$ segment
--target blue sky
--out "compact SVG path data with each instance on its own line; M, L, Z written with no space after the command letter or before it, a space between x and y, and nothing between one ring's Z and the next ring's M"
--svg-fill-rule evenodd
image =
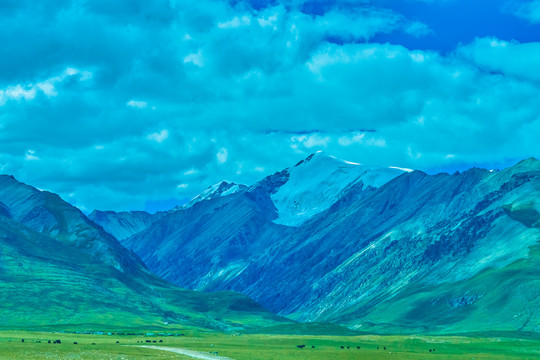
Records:
M15 175L19 180L53 191L83 209L154 210L172 207L222 179L249 184L318 150L352 161L374 165L407 167L431 172L461 170L472 166L503 167L527 157L540 155L540 1L383 0L283 1L274 0L230 1L57 0L42 4L28 0L0 0L0 172Z

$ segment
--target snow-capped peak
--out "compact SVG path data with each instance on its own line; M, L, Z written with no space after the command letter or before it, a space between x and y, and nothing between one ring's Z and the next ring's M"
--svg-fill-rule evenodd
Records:
M320 151L309 156L291 168L285 169L288 173L288 179L271 197L278 211L278 217L274 222L285 225L296 226L301 224L317 214L327 209L339 199L347 188L354 183L362 182L364 186L379 187L408 170L394 167L374 167L339 159Z
M241 184L237 184L233 182L221 181L211 186L210 186L198 195L192 199L186 204L177 209L185 209L190 207L199 202L212 199L218 197L230 195L247 189L247 186Z

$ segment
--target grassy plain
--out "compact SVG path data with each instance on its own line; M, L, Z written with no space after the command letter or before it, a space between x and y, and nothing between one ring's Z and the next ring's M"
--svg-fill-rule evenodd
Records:
M15 331L0 331L0 359L82 359L193 359L186 356L164 351L140 347L138 345L149 345L182 348L208 353L218 352L220 356L224 356L238 360L285 360L309 359L314 360L351 359L441 359L455 360L470 359L480 360L503 359L540 359L540 341L536 339L524 339L504 337L426 336L413 335L385 336L373 335L351 336L250 334L205 332L198 330L186 330L185 336L103 335L90 335L43 332ZM59 339L61 344L47 343ZM296 345L305 345L305 349L298 349ZM146 343L147 339L153 343Z

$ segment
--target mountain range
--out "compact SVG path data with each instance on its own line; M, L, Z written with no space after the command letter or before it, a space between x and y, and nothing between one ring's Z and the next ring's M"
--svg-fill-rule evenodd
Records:
M94 212L88 217L110 234L115 234L123 245L137 254L153 273L181 287L206 291L233 290L245 294L273 312L301 321L324 321L344 324L353 329L422 332L454 332L496 330L540 331L540 279L538 272L540 261L540 162L532 157L502 171L473 168L462 173L429 175L423 172L393 167L374 167L347 162L322 153L315 153L297 164L267 177L250 186L222 182L210 188L186 205L158 214Z
M81 211L62 200L58 195L23 184L11 176L1 175L0 181L0 302L4 310L0 314L0 328L26 328L35 329L40 326L58 326L62 328L81 327L92 329L107 327L126 328L144 326L172 326L177 328L194 327L227 330L278 323L290 322L270 313L246 296L232 292L203 293L179 288L151 273L137 255L124 247L111 235L86 217ZM144 223L144 215L136 220ZM121 221L122 225L128 227L128 221ZM130 227L130 231L136 231L137 227Z
M0 300L7 310L1 313L2 327L69 326L180 326L228 330L292 323L286 318L304 322L333 322L360 331L453 333L477 331L540 331L540 202L540 162L532 157L501 171L474 168L461 173L429 175L419 171L393 167L373 167L346 161L318 152L288 168L268 176L250 186L223 181L205 190L186 204L159 213L96 211L87 216L57 195L28 186L5 174L0 177Z

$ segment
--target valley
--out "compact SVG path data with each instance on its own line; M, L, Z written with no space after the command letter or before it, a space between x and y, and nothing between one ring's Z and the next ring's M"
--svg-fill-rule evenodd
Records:
M0 0L0 360L367 360L540 360L540 0L469 1L465 0L53 0Z
M375 335L343 336L320 335L316 336L286 335L227 334L202 332L186 332L186 336L180 337L132 335L89 335L16 331L0 331L0 359L5 360L23 357L28 360L41 359L79 359L83 360L104 359L212 359L217 360L224 357L235 360L270 360L281 359L286 360L309 359L321 360L334 359L389 359L418 360L439 359L460 360L466 358L486 360L504 359L519 360L528 360L537 359L540 354L540 339L529 339L495 336L491 337L435 336L424 335L410 336L379 336ZM47 344L48 339L60 339L62 344ZM306 345L302 349L297 346Z
M501 171L474 168L461 173L428 175L422 172L369 167L337 159L323 153L315 153L296 165L269 176L253 185L223 196L210 196L163 214L143 230L121 240L122 244L137 253L154 273L182 287L206 291L233 290L247 295L275 313L300 321L324 321L341 323L358 330L379 330L391 333L428 331L438 333L496 330L513 331L517 330L540 331L538 280L536 272L540 234L540 161L528 159ZM296 222L289 220L293 213L300 214ZM107 223L95 220L107 229Z
M432 358L461 359L465 353L476 359L531 359L539 357L540 301L538 269L540 261L540 162L530 158L499 172L473 168L462 173L430 175L406 169L370 167L345 161L317 152L293 166L264 178L250 186L221 181L187 203L159 213L94 211L88 216L56 195L22 183L11 176L0 176L0 298L4 310L0 314L0 359L102 359L176 358L283 359L428 359ZM47 343L58 338L62 344Z
M80 324L97 324L113 326L161 325L165 323L177 323L219 330L229 330L276 321L287 323L291 321L275 316L247 297L233 292L206 293L178 288L151 273L137 256L120 245L116 239L86 218L84 214L55 195L21 183L9 176L0 176L0 199L4 212L0 217L0 300L3 310L0 314L0 328L23 328L55 325L66 328Z

